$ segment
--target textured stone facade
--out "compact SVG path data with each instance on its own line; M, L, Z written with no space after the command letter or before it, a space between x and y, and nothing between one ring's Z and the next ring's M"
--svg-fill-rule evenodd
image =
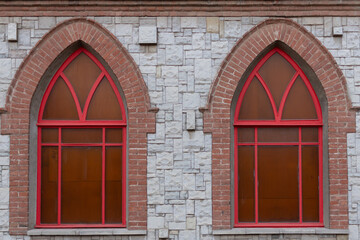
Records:
M347 235L322 234L296 235L279 234L269 235L229 235L223 236L213 235L212 186L212 134L203 132L203 113L198 110L206 106L211 86L219 71L222 63L236 43L247 32L268 18L265 17L87 17L101 25L112 33L130 54L138 66L149 91L151 106L159 109L156 115L156 133L147 134L147 214L147 236L113 237L96 237L96 239L201 239L272 239L276 238L293 239L346 239ZM348 93L354 108L360 108L360 17L300 17L292 19L313 34L333 56L346 79ZM46 33L57 25L71 17L0 17L0 108L5 107L7 92L13 78L23 60ZM358 125L355 133L348 134L348 155L349 191L348 195L349 217L349 239L359 239L360 213L360 129ZM29 239L28 236L9 235L9 157L10 141L8 135L0 135L0 239ZM157 26L157 44L145 45L139 44L139 26ZM8 23L17 23L17 42L8 41ZM87 239L91 237L53 237L32 237L32 239ZM334 36L334 30L342 32ZM357 121L360 117L357 112Z

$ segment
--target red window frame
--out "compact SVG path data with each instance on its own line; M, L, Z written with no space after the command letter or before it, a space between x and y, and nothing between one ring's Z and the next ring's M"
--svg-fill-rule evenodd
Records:
M255 67L247 79L239 95L235 111L234 124L234 180L234 227L323 227L323 138L323 121L320 103L314 90L305 74L302 70L292 58L279 48L274 48L265 55ZM299 222L259 222L258 189L258 167L257 146L279 146L290 145L299 147L298 169L299 211ZM302 198L301 151L301 147L307 145L317 145L319 149L319 176L318 182L319 186L319 222L303 222L302 215ZM255 171L254 175L255 183L255 222L238 222L238 211L238 153L237 146L254 146L255 150ZM279 111L277 111L275 102L267 85L258 72L267 60L275 53L278 53L288 61L296 71L290 82L285 90L279 106ZM238 118L242 102L245 94L251 82L251 80L256 76L265 90L271 104L275 119L273 120L239 120ZM291 88L299 75L302 78L312 98L318 119L304 120L283 120L282 115L285 103ZM259 143L257 140L257 130L260 128L270 128L272 127L295 127L299 129L299 142L291 142ZM254 129L255 140L254 143L238 143L238 128L250 127ZM318 142L301 142L301 129L305 127L318 127Z
M38 127L37 162L37 195L36 228L94 228L126 227L126 138L126 130L127 126L125 109L118 89L111 77L99 60L87 50L81 47L72 54L62 65L51 80L48 87L45 92L40 107L37 126ZM102 183L101 195L102 201L101 224L65 224L61 223L61 151L58 152L58 190L57 224L41 224L41 146L57 146L60 151L63 146L75 146L79 147L86 146L95 146L102 147ZM105 224L105 148L108 146L122 146L122 223L120 224ZM84 106L84 111L81 110L80 104L73 87L63 72L70 63L81 53L85 54L99 67L101 71L90 91ZM62 77L70 91L77 109L79 120L48 120L42 118L47 100L56 81L60 77ZM86 120L87 113L89 105L97 87L105 76L107 78L115 94L121 109L122 120ZM61 143L61 130L70 128L93 128L102 129L102 143ZM58 143L41 143L41 130L44 128L58 128ZM122 128L122 143L105 143L105 130L111 128Z

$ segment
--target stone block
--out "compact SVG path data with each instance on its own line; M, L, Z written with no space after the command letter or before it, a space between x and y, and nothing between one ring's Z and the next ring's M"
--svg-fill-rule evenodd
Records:
M197 239L196 231L194 230L183 230L185 231L180 231L179 234L179 239L186 239L188 240L193 239Z
M306 17L304 18L303 19L303 24L310 25L319 25L323 24L323 19L324 21L323 17Z
M55 17L39 17L39 24L38 24L40 29L48 29L52 28L56 25L56 21Z
M198 25L198 18L196 17L181 17L181 28L196 28Z
M160 229L159 232L159 238L168 238L169 237L169 233L168 229Z
M30 40L31 34L31 33L30 29L20 29L19 32L18 41L19 45L28 46L30 46L31 42Z
M166 49L166 64L169 65L182 65L183 63L183 48L184 47L175 45L176 46L167 46Z
M166 152L156 153L156 165L158 169L169 169L173 167L173 153Z
M189 191L189 199L192 200L201 200L205 199L205 191Z
M203 33L196 33L192 35L192 47L194 50L205 49L205 34Z
M179 74L178 67L176 66L162 66L161 69L161 74L162 78L164 78L166 86L178 86L178 82Z
M178 87L166 87L166 103L178 103L179 99L178 101Z
M187 217L186 220L186 229L196 229L196 218L194 217Z
M160 28L167 28L168 26L168 18L166 17L157 17L157 27Z
M161 104L163 101L163 93L161 92L157 92L151 91L153 92L149 92L150 98L152 103L157 104Z
M207 216L211 216L212 210L211 204L211 200L196 200L195 203L195 215L198 216L203 216L203 217Z
M186 112L186 128L188 131L192 131L195 130L196 122L195 111L192 111L190 110Z
M211 59L195 59L195 80L198 81L203 81L208 82L206 81L211 81Z
M165 170L165 188L168 189L182 189L183 184L182 179L182 171L179 169L174 169L172 170Z
M159 229L164 228L164 218L162 217L148 217L148 229Z
M241 31L241 22L235 21L225 21L224 24L224 33L225 37L234 37L238 38L241 37L242 32Z
M203 148L204 146L204 135L202 131L184 131L183 134L183 148L186 149L194 149Z
M174 221L178 222L182 222L186 221L186 206L184 205L174 205Z
M183 108L186 109L192 109L194 110L199 108L200 106L200 94L198 93L184 93L183 96Z
M348 33L346 36L346 47L349 49L358 49L359 47L360 40L359 37L359 33Z
M333 27L333 36L342 36L343 34L343 29L340 25L340 27Z
M186 223L184 222L169 222L169 230L182 230L186 229Z
M157 205L156 208L156 212L157 214L168 213L173 213L173 205Z
M165 123L166 129L166 133L167 137L181 137L182 135L182 122L176 121L168 121Z
M7 27L7 31L8 41L16 41L18 40L17 35L17 23L9 23Z
M174 33L168 33L160 32L158 35L158 43L161 44L168 44L168 45L176 43L175 42Z
M9 203L9 188L7 187L3 187L5 188L0 188L0 205L4 205Z
M140 26L139 29L139 44L156 44L157 42L157 27L155 26Z
M147 194L150 195L156 194L160 194L160 185L159 178L155 177L156 178L149 178L147 179L148 183L147 186Z
M206 20L206 29L208 33L219 33L219 18L217 17L207 17Z
M116 36L131 36L133 31L132 25L130 24L116 24L115 30Z
M211 50L214 55L214 53L217 54L228 53L228 42L224 41L221 41L217 42L212 42L211 46Z

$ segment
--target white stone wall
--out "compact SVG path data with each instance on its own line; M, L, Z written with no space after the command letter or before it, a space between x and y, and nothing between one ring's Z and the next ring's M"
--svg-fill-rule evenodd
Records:
M237 41L248 31L266 18L258 17L219 18L215 17L169 17L148 18L126 17L94 17L93 19L112 32L129 52L138 65L149 90L152 106L159 108L156 118L156 134L148 134L148 163L147 167L148 189L148 239L168 238L175 239L212 239L211 182L211 135L203 133L202 115L198 109L205 106L211 84L219 70L220 65ZM293 19L314 34L335 57L347 80L349 94L354 106L360 106L360 17L306 17ZM54 26L69 18L59 17L1 17L0 22L0 107L4 107L6 91L18 67L31 48ZM357 133L348 135L349 149L349 197L350 239L358 239L360 222L360 141L360 127L357 125ZM0 238L9 239L18 239L8 235L9 164L9 136L0 136ZM157 26L157 45L139 45L139 30L139 26ZM7 42L7 23L18 23L18 42ZM342 36L333 36L333 29L342 32Z

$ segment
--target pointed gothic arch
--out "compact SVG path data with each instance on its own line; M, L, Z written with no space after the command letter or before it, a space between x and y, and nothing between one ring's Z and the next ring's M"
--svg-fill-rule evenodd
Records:
M259 60L276 44L282 45L284 49L294 53L293 59L298 62L301 68L307 68L315 80L309 79L313 87L321 89L317 93L325 113L328 129L324 144L329 148L329 153L326 159L329 171L324 176L330 184L329 188L328 197L324 201L328 203L329 215L338 217L324 219L325 226L332 228L347 228L348 223L347 216L347 205L342 203L347 203L347 159L346 150L347 138L346 133L355 131L355 114L351 109L351 103L348 97L345 78L332 56L320 42L310 33L300 25L290 20L284 19L271 19L263 22L249 31L236 44L224 61L218 74L211 87L206 108L204 112L204 131L212 133L213 144L212 151L212 164L213 174L212 178L213 194L213 223L214 229L228 229L234 226L232 177L232 164L234 148L232 143L234 136L232 132L233 107L237 100L241 89L251 71Z
M127 206L127 228L132 229L146 229L147 222L146 215L142 214L146 211L146 171L138 166L146 166L147 147L146 143L147 133L155 131L155 113L151 107L147 87L137 66L127 51L112 34L94 21L83 19L74 19L64 22L55 27L39 41L24 60L11 83L6 98L5 112L1 116L2 134L10 134L10 233L16 235L25 234L29 227L33 227L35 223L35 205L36 197L33 193L36 187L34 160L37 154L35 149L36 135L31 134L35 128L33 120L37 121L36 111L32 111L34 105L38 105L42 95L34 93L44 91L52 76L62 62L64 57L68 56L78 45L88 46L107 69L113 79L122 92L128 125L128 137L132 139L128 144L127 160L128 170L127 200L137 207ZM29 208L29 198L32 206Z

